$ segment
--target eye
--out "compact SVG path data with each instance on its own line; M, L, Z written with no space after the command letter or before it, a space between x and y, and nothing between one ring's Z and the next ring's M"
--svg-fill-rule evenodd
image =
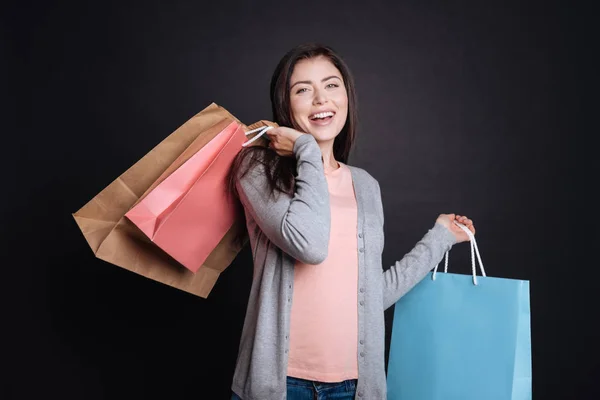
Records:
M327 85L326 88L335 88L339 87L339 84L335 83L331 83Z
M297 94L303 93L304 92L308 90L307 88L301 88L297 90L296 93Z

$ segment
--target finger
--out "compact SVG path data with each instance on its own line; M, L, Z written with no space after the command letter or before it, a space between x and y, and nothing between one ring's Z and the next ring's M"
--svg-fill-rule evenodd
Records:
M467 228L474 234L475 232L475 228L472 220L468 220L466 224Z
M268 136L272 138L277 137L279 134L279 132L277 128L275 128L273 129L268 130L264 133Z
M277 146L279 145L281 141L280 140L280 136L277 136L277 135L270 138L271 139L270 141L273 145Z

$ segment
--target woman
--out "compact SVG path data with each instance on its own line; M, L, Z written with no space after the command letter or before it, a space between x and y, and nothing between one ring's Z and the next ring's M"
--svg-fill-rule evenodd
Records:
M254 274L232 387L233 399L256 400L369 399L386 399L384 311L415 285L438 263L453 244L468 240L467 236L453 221L463 223L474 233L473 222L464 216L443 213L415 247L391 268L383 272L381 257L384 243L382 202L378 182L364 170L346 164L355 136L357 116L355 92L352 77L345 63L331 48L309 44L292 49L277 66L271 84L271 97L274 121L281 127L268 131L270 147L250 147L241 152L232 168L231 187L243 205L254 262Z

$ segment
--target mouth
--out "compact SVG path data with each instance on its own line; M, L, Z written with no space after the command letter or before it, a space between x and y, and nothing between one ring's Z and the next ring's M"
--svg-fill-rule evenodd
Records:
M320 112L309 116L309 120L314 124L319 125L326 125L331 122L335 115L335 112L331 111L323 111L325 112Z

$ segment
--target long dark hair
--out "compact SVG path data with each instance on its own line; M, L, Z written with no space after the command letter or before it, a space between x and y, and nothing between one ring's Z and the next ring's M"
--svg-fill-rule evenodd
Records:
M340 56L330 47L313 43L300 45L290 50L279 62L272 76L270 87L270 95L272 107L273 121L280 126L290 127L300 131L301 129L293 118L290 103L290 82L296 63L301 60L312 59L321 56L326 57L341 73L347 93L348 101L348 115L345 125L334 141L333 152L336 160L347 163L355 139L357 123L357 103L354 82L351 72ZM251 146L242 149L234 161L229 176L229 189L237 197L236 181L256 165L262 163L265 167L265 174L272 193L278 191L292 194L294 189L294 179L296 171L296 158L280 156L271 148L264 146Z

